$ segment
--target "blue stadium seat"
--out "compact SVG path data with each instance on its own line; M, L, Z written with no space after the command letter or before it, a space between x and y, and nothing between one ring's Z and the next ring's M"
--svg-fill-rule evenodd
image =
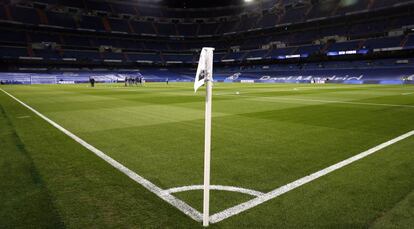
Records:
M101 37L97 37L93 39L92 40L93 44L96 46L109 46L118 47L117 42L118 41L108 38Z
M174 54L162 53L164 61L168 63L169 62L177 62L188 63L192 63L194 58L192 54Z
M216 34L217 29L219 24L217 23L202 23L201 25L200 23L200 28L198 34L199 35L212 35Z
M256 24L259 18L260 17L256 15L254 16L248 17L244 17L240 20L240 24L238 26L235 30L238 31L246 31L251 30L255 28L256 28Z
M0 29L0 35L1 33L0 40L1 41L15 43L20 43L25 44L27 41L26 36L26 32L17 30L12 30Z
M412 35L409 35L408 40L406 42L404 47L406 48L410 48L413 49L414 47L414 34L410 34Z
M15 6L11 6L10 8L13 19L17 21L29 24L39 24L40 22L39 16L37 14L36 10L32 8L19 7Z
M162 17L162 11L157 7L141 6L137 8L139 15L144 16Z
M387 27L388 27L388 22L390 21L385 21L381 22L372 22L357 24L352 26L349 33L351 35L361 35L366 34L383 33L385 32Z
M102 54L104 59L115 60L123 60L125 59L123 53L107 52L106 52Z
M280 56L292 55L293 53L296 49L295 47L290 47L286 48L283 48L273 49L268 56L269 57L273 59L277 59Z
M370 0L359 0L361 1L357 1L349 2L350 3L348 4L339 4L339 6L336 12L337 15L341 15L351 12L359 10L363 10L367 9L369 1ZM344 1L340 3L348 3L347 1Z
M51 50L47 50L47 49L45 50L33 50L35 57L41 57L46 60L60 60L61 58L61 57L58 51Z
M186 36L195 36L197 35L198 25L193 23L189 24L179 23L181 24L177 24L177 28L179 35Z
M168 50L168 47L166 43L149 42L145 42L147 43L144 43L145 49L158 51L161 50Z
M32 42L38 42L36 43L47 42L52 42L61 43L58 35L54 34L42 33L31 33L30 35Z
M113 19L111 18L107 20L109 21L112 31L122 32L129 33L130 33L129 25L128 24L126 20L117 19Z
M119 14L127 14L134 15L138 12L135 11L135 7L133 5L129 5L120 3L110 3L111 7L114 11L115 12Z
M18 58L21 56L28 56L27 49L26 47L22 47L6 46L0 46L0 56L3 58L7 58L5 59L12 58Z
M319 52L321 52L320 51L322 47L321 45L304 45L306 46L301 46L296 50L295 50L294 54L309 55L315 54Z
M126 53L128 57L129 61L135 62L140 61L142 62L147 61L155 63L159 63L161 62L161 58L160 58L159 54L153 53L145 53L133 52L129 52L127 53Z
M357 41L352 41L342 42L334 43L330 45L327 51L331 51L329 52L336 51L343 51L352 50L356 50L358 49L360 44L363 41L359 40L355 40Z
M221 62L222 58L226 55L228 54L225 52L216 52L215 54L214 52L214 57L213 61L216 62ZM198 62L198 59L195 60Z
M228 33L235 32L236 26L238 25L238 21L234 21L235 20L231 21L227 21L222 23L221 22L219 28L217 33L219 34L223 34Z
M101 60L101 56L100 55L97 51L87 50L70 50L68 49L63 51L63 58L75 58L79 61L99 61Z
M307 7L302 7L298 8L295 8L287 10L281 21L281 24L288 23L296 23L304 21L305 17L305 14L308 9Z
M60 13L48 11L46 14L48 19L48 23L51 25L64 27L71 28L76 28L76 24L74 18L70 15L64 13Z
M386 37L384 38L378 38L370 39L366 40L365 45L368 48L374 49L381 48L400 47L401 45L402 37Z
M6 10L5 10L3 5L1 3L0 6L0 20L7 20Z
M77 8L85 8L84 1L82 0L48 0L50 1L46 1L50 4L55 4L63 6L67 6ZM46 0L41 0L41 2L44 2ZM36 0L38 1L40 0Z
M83 16L79 23L80 24L80 28L96 30L97 31L105 31L105 29L103 25L102 18L95 16Z
M144 48L144 47L142 43L143 42L132 40L127 39L129 40L124 39L119 41L119 47L126 49L135 50L143 50Z
M177 32L175 28L175 25L170 23L154 23L158 31L158 34L168 36L176 36L177 34Z
M224 56L222 60L230 60L241 61L243 57L247 54L247 51L241 51L239 52L234 52L228 53L228 54Z
M332 9L336 8L337 5L340 4L341 0L326 0L328 1L319 2L319 4L315 4L311 9L311 10L306 16L307 19L311 19L324 17L328 17L332 13Z
M102 1L98 2L100 3L98 5L97 2L93 1L85 1L86 5L86 8L90 10L93 10L107 12L112 12L109 3Z
M270 50L257 49L259 50L253 50L249 51L247 55L246 54L245 59L256 59L261 58L259 59L264 59L266 55L269 51Z
M278 20L278 16L277 15L272 13L267 13L269 14L264 14L259 20L257 24L258 27L262 28L266 28L273 27L277 24Z
M261 45L269 43L271 39L271 37L257 37L255 38L245 39L241 46L242 49L254 49L261 48Z
M87 37L77 36L73 36L67 35L63 37L63 39L66 45L75 46L79 46L90 47L91 45L90 39Z
M156 34L156 33L153 26L151 22L143 21L131 21L131 24L133 28L135 33L140 34Z

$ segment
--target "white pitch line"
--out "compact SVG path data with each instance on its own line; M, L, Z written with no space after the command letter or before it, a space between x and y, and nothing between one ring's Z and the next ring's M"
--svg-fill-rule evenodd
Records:
M24 119L32 117L30 116L19 116L16 118L20 119Z
M407 93L403 93L400 95L409 95L414 94L414 92L411 92Z
M111 165L115 168L129 177L159 197L178 209L182 212L200 223L202 219L202 214L181 200L180 200L173 196L168 192L157 186L148 180L144 178L115 160L107 155L101 151L67 130L58 124L48 118L33 108L29 106L15 97L4 90L0 88L0 90L37 115L62 132L86 148Z
M254 190L231 186L214 185L210 185L210 189L212 190L227 191L233 192L237 192L250 195L253 196L260 196L264 194L264 193ZM204 186L202 185L192 185L190 186L186 186L171 188L165 191L169 193L173 193L189 191L196 190L203 190Z
M309 99L291 98L279 98L277 99L285 100L289 100L306 101L315 102L334 103L349 104L362 105L379 106L398 107L405 107L414 108L414 105L395 104L374 103L358 102L345 101L327 100Z
M359 105L380 106L395 107L399 107L414 108L414 105L394 104L375 103L359 102L346 101L330 100L310 99L295 98L277 97L261 97L255 96L237 95L238 96L240 97L251 98L260 98L260 100L265 100L269 101L274 100L278 100L297 101L312 102L329 103L350 104ZM231 94L226 95L229 96L237 96L235 95Z
M414 135L414 130L407 133L388 141L381 144L359 154L342 161L312 174L299 179L295 181L273 190L265 194L248 201L227 209L221 212L215 214L211 216L210 221L212 223L216 223L245 211L263 203L279 196L290 191L308 183L341 168L377 152L389 146L407 138Z

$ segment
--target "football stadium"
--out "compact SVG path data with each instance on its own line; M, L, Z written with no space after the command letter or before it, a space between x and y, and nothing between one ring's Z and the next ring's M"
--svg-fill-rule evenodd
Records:
M0 228L350 228L414 228L414 0L89 0L0 0Z

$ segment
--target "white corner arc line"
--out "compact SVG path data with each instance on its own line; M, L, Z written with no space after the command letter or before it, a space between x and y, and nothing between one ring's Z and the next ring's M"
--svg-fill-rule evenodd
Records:
M359 154L342 161L319 171L299 179L295 181L280 187L258 197L222 211L211 216L210 221L212 223L216 223L245 211L265 202L270 200L290 191L308 183L341 168L377 152L391 145L410 137L414 135L414 130L411 131L393 139L383 143Z
M12 95L4 90L0 88L0 90L31 111L65 134L83 146L108 163L115 168L129 177L136 182L162 199L178 209L182 212L196 221L201 222L202 218L202 214L181 200L173 196L168 192L157 186L148 180L144 178L115 160L96 148L72 133L67 130L58 124L48 118L33 108L29 106Z
M211 186L210 184L210 188L211 190L228 191L233 192L237 192L253 196L260 196L264 194L264 193L255 190L242 188L233 186L212 185ZM202 185L192 185L190 186L186 186L170 188L171 189L165 190L165 191L169 193L173 193L189 191L196 190L203 190L204 186Z

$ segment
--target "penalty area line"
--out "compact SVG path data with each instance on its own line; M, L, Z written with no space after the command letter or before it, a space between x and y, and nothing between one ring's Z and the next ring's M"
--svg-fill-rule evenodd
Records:
M212 223L216 223L221 221L225 219L238 214L254 207L288 192L299 187L346 166L364 158L381 150L391 145L410 137L414 135L414 130L409 132L374 147L354 156L333 165L314 173L304 177L285 185L271 191L255 198L220 212L215 214L211 216L210 221Z
M145 188L173 206L182 212L196 221L201 222L202 220L202 214L193 208L183 201L177 198L172 195L167 191L159 187L154 184L123 165L109 156L64 128L55 122L45 116L33 108L23 102L6 91L0 88L1 91L25 107L53 126L71 138L90 151L127 176L144 187Z

